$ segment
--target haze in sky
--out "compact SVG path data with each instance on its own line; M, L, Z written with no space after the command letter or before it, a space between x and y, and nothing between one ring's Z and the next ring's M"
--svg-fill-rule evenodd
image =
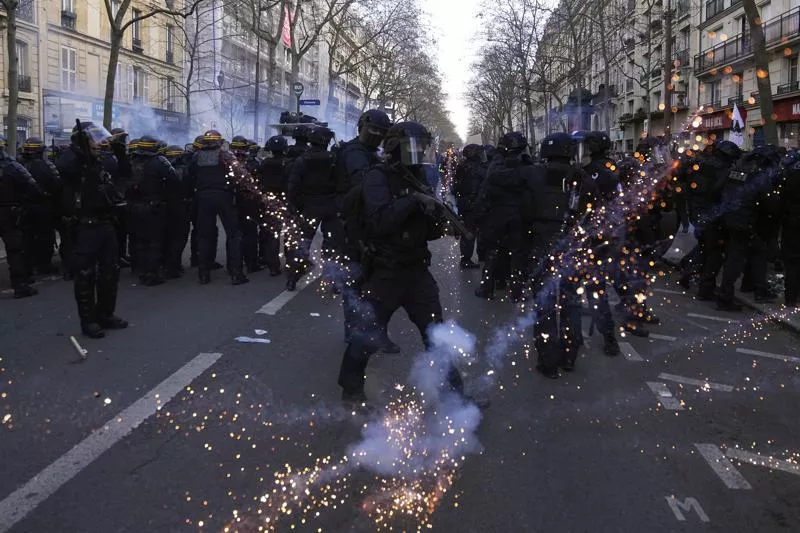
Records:
M423 0L423 7L430 16L429 20L438 55L439 67L444 79L444 89L448 95L447 104L457 131L464 141L467 135L469 114L463 94L467 87L470 76L470 66L483 39L480 26L480 20L476 17L479 11L481 0Z

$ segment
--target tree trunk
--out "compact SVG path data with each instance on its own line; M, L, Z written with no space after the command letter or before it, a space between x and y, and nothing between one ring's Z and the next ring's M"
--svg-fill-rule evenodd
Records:
M12 157L16 155L17 133L17 122L19 90L18 75L18 60L16 46L16 21L18 2L4 2L3 4L7 11L7 33L8 65L8 80L9 100L7 116L7 151Z
M269 43L270 47L268 57L268 68L266 79L268 88L266 100L267 102L267 121L271 120L272 111L275 98L274 98L276 82L274 78L277 69L276 56L276 49L277 45L274 43Z
M260 68L261 64L260 60L261 48L261 43L260 32L256 31L256 38L257 42L256 55L255 82L254 93L254 140L259 143L259 91L261 79L261 70Z
M772 93L769 69L769 57L766 50L765 38L763 33L762 22L754 0L743 0L744 10L750 27L752 47L754 52L756 74L764 137L765 143L777 146L778 141L777 126L774 116Z
M112 120L115 82L116 74L123 34L119 31L112 28L110 39L110 46L108 68L105 92L103 119L103 123L104 127L110 130L112 127Z
M607 135L611 136L610 127L610 100L611 96L610 85L610 77L611 67L610 63L607 36L605 28L605 15L604 11L606 6L606 2L600 2L598 8L598 16L596 17L600 24L599 28L601 43L601 52L604 68L604 92L603 97L604 99L602 113L603 111L603 128Z
M672 98L671 98L673 86L672 75L672 15L673 17L671 0L667 0L664 13L665 35L664 51L665 57L663 74L664 78L664 134L667 141L671 140L671 126L673 116L672 111Z

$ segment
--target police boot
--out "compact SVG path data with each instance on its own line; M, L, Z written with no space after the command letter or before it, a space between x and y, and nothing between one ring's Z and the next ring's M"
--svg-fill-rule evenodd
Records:
M114 314L115 313L118 289L119 275L119 268L112 268L107 271L100 270L97 282L97 292L96 321L103 329L123 329L128 327L128 322Z
M104 338L105 332L97 322L95 300L95 274L94 269L79 270L75 275L74 294L77 305L83 334L91 338Z
M234 285L240 285L248 283L251 280L245 276L243 272L240 272L236 273L231 276L233 286Z
M202 286L203 285L209 284L211 280L210 276L210 272L207 270L199 269L198 272L199 282Z
M296 290L297 282L296 278L292 275L287 279L286 286L286 290L292 292Z
M280 267L269 267L269 275L272 277L276 277L280 275L282 273Z
M22 284L14 288L14 298L19 299L33 296L38 294L37 290L28 284Z
M603 351L606 356L613 357L618 356L621 352L618 342L613 334L604 337L604 342Z
M151 273L150 274L146 274L140 277L141 283L147 287L151 287L160 285L164 283L164 279L157 274Z

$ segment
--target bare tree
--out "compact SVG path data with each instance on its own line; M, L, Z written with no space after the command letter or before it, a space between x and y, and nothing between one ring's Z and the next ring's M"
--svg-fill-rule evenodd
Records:
M6 10L6 19L5 24L7 43L7 82L8 92L7 133L7 151L12 157L16 154L19 93L18 66L19 61L16 44L17 24L17 16L21 1L26 4L33 0L0 0L0 6Z
M302 59L318 42L323 32L333 21L354 4L356 0L320 0L306 3L302 0L290 0L290 10L289 25L291 45L290 49L291 59L291 80L293 84L299 81L300 65Z
M766 50L765 38L762 26L763 22L760 16L754 0L744 0L744 10L750 28L755 61L755 69L765 142L774 145L778 143L777 125L775 120L769 66L769 56Z

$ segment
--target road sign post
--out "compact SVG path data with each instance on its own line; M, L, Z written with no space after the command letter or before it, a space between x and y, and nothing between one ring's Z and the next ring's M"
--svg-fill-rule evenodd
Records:
M293 92L296 97L297 101L296 111L299 115L300 109L300 98L304 91L304 85L300 82L295 82L292 87Z

